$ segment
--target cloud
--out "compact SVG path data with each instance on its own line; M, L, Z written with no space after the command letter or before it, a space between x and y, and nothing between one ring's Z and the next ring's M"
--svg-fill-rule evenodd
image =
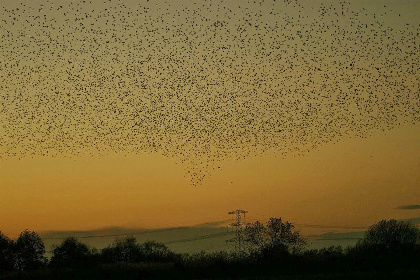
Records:
M401 205L403 206L399 206L394 209L406 210L409 210L420 209L420 205Z
M312 239L325 240L357 240L361 239L364 235L365 231L352 231L348 232L330 232L319 234L314 234L307 236Z
M410 221L415 224L419 224L420 226L420 217L412 217L414 218L410 218L406 220Z
M328 247L333 246L341 246L344 248L348 246L354 246L358 241L364 237L364 231L353 231L349 232L329 232L321 234L315 234L307 236L310 249L319 249Z

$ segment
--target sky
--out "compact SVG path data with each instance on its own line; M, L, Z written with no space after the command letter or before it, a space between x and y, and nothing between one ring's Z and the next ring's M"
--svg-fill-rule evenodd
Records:
M418 1L218 1L58 1L6 1L0 4L0 191L0 230L13 238L26 228L39 232L56 231L83 231L114 227L151 229L194 225L230 219L229 211L244 208L250 221L279 217L297 224L306 235L345 231L355 227L366 227L382 219L406 219L419 217L420 184L419 57L418 45L420 22L416 15L420 8ZM304 225L325 225L324 230Z

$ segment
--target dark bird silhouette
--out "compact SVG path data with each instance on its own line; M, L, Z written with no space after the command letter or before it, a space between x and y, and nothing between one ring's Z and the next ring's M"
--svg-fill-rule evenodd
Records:
M104 154L114 152L128 153L157 152L186 164L186 176L195 185L209 177L217 162L227 158L241 159L270 151L280 156L303 155L324 144L339 141L345 136L368 137L374 130L390 130L404 123L416 123L419 119L419 24L413 20L392 25L389 19L403 13L384 6L374 11L358 8L345 1L303 6L300 1L288 0L243 1L240 5L233 1L166 1L131 1L110 0L99 3L92 1L47 1L40 5L36 2L2 1L0 16L0 159L37 155L50 156L64 155L73 156L83 153Z

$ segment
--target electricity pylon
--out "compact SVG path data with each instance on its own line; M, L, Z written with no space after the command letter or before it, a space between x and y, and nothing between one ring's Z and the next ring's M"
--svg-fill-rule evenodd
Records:
M239 254L242 254L243 252L242 228L243 224L242 222L242 218L241 214L245 215L248 211L237 209L239 210L232 211L227 213L231 215L237 214L236 215L236 223L229 224L232 226L236 228L236 239L235 237L236 245L236 249Z

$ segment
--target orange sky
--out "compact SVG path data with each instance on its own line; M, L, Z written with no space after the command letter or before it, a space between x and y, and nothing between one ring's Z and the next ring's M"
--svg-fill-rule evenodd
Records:
M26 228L37 231L56 230L85 230L113 226L154 228L194 224L228 219L228 211L245 208L253 218L282 217L292 222L344 226L368 226L381 219L419 217L418 210L396 210L398 206L419 204L420 194L419 52L416 43L419 30L418 1L347 1L343 6L337 1L212 1L168 1L171 5L156 1L145 2L112 0L100 4L80 1L7 1L0 3L0 117L0 230L14 238ZM302 155L292 152L297 148L310 150Z
M330 225L369 225L381 219L394 218L409 218L415 216L416 212L393 209L398 206L418 203L420 179L420 148L420 125L405 125L386 133L379 132L366 139L344 139L339 143L324 146L317 151L310 152L307 156L279 158L268 155L255 157L240 161L231 160L220 162L221 170L216 170L208 181L200 186L193 187L185 177L182 164L176 164L174 160L151 154L122 156L84 157L75 159L55 158L39 158L2 161L0 166L1 188L0 221L4 232L13 236L26 228L37 231L54 230L83 230L111 226L162 227L180 225L189 225L210 221L229 219L227 212L238 208L249 210L249 217L264 219L270 216L280 216L297 223L318 223Z

